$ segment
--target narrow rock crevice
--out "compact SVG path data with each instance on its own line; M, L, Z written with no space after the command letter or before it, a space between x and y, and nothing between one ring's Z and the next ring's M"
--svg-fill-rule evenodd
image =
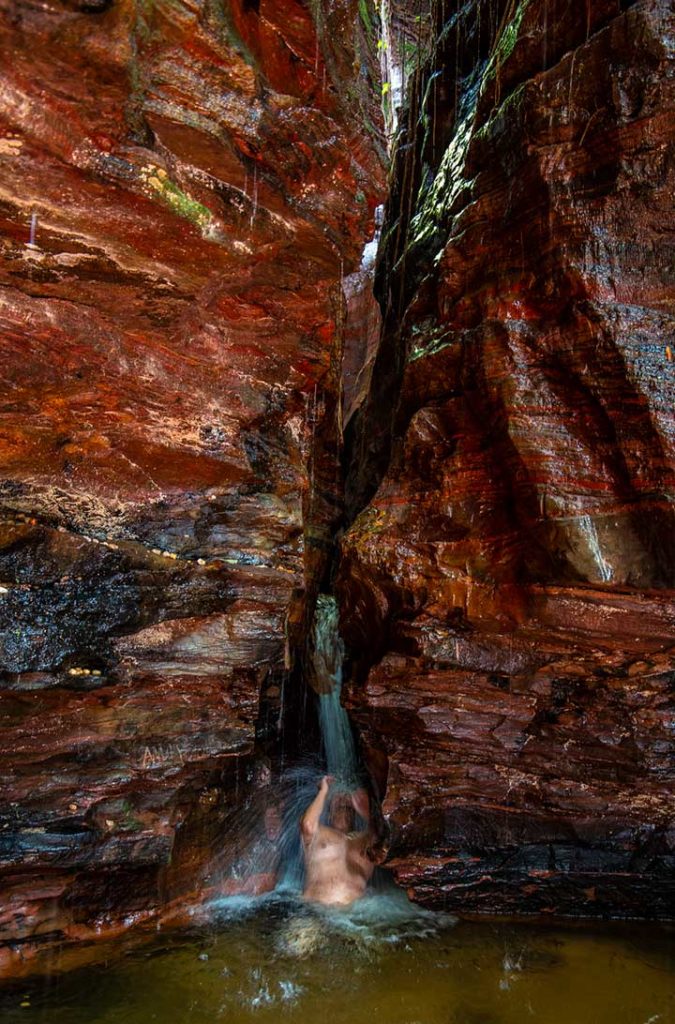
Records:
M665 917L672 912L672 740L674 469L672 271L662 235L674 189L668 42L672 15L665 1L477 0L381 5L381 26L369 5L282 1L261 16L255 2L213 6L22 3L0 6L0 40L12 55L0 104L0 340L3 364L0 554L0 780L0 881L7 896L0 922L0 960L10 966L55 942L74 942L171 915L219 881L208 875L217 848L221 883L231 812L320 739L307 687L308 644L318 595L336 594L350 663L345 702L393 834L390 869L416 900L479 912ZM385 203L373 296L354 278ZM388 185L385 153L397 123Z

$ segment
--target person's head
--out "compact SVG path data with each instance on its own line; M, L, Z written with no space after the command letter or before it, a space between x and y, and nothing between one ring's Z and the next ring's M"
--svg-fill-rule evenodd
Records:
M348 795L344 793L336 793L333 797L330 805L329 818L330 825L335 829L342 832L347 833L354 829L355 817L351 801Z

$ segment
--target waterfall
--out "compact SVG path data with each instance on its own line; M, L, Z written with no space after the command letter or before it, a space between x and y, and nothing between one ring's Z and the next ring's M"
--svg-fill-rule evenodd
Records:
M329 822L331 800L338 794L351 793L365 785L363 772L359 767L356 748L349 720L341 701L345 649L339 630L339 613L336 599L329 595L320 595L317 601L311 633L310 654L308 661L309 682L317 694L324 766L316 757L297 764L285 771L278 781L259 790L247 807L237 810L231 831L242 851L223 880L223 888L235 893L248 884L248 891L254 892L256 884L266 885L271 875L277 873L276 891L295 894L303 890L305 865L299 826L302 816L317 794L317 785L324 773L334 776L325 810L324 824ZM368 822L355 813L354 826L357 830L366 828ZM223 859L228 862L231 849L226 847Z
M359 774L356 750L349 720L341 701L342 673L344 654L344 645L339 633L339 613L335 597L321 594L317 601L313 627L313 668L319 696L319 721L328 774L333 775L338 788L352 789L358 782Z

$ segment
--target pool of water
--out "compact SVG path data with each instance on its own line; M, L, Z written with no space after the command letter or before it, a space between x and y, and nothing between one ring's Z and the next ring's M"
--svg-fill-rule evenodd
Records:
M208 919L187 932L162 934L145 946L106 948L107 960L78 970L60 971L56 954L51 974L0 987L0 1018L4 1024L150 1024L205 1024L259 1022L338 1024L522 1024L529 1021L560 1024L675 1024L675 932L654 926L556 927L517 924L460 922L413 908L401 894L371 896L349 911L316 911L292 898L276 895L260 900L231 899L212 906Z

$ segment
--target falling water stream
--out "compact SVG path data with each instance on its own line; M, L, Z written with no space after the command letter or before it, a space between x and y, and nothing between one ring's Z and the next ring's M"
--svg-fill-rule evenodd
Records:
M313 629L315 670L324 690L319 695L319 717L323 747L325 752L327 771L339 785L347 789L355 787L359 775L356 751L349 719L341 701L344 646L339 633L339 611L335 597L328 595L320 595L317 602Z
M333 777L324 816L328 820L332 798L338 793L352 792L363 780L349 718L341 702L343 675L344 646L339 629L339 609L333 595L320 594L317 600L311 633L311 676L316 693L321 739L321 752L317 757L295 765L284 774L277 787L275 799L282 810L279 844L279 891L295 896L303 891L304 867L299 835L299 822L304 812L316 795L318 784L325 773Z

